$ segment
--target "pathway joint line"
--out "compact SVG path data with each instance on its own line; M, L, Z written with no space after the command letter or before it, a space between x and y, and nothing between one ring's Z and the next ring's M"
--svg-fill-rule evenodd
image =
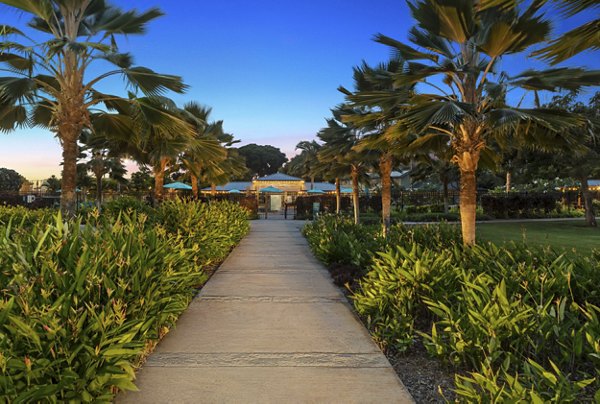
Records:
M389 366L386 359L379 353L247 353L184 353L166 352L153 354L144 365L148 367L185 367L189 368L206 367L318 367L341 368L385 368Z

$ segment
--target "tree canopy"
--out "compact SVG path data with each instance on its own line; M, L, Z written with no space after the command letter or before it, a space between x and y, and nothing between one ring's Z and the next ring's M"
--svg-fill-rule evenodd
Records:
M246 159L246 165L248 168L249 172L247 176L251 177L254 175L263 176L276 173L288 160L285 154L280 149L270 145L258 145L253 143L240 147L238 150L240 155Z
M6 168L0 168L0 191L18 191L25 180L24 177L14 170Z

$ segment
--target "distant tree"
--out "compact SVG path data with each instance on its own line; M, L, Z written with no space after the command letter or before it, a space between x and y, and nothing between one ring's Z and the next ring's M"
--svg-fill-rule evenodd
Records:
M143 192L148 191L153 186L154 180L149 169L144 165L140 165L138 171L131 174L130 186L132 190L139 192Z
M594 96L586 102L576 101L577 93L572 92L565 95L555 96L549 104L544 107L580 114L588 118L588 126L570 129L574 138L579 140L579 144L570 149L551 153L546 153L535 150L521 152L518 159L515 159L514 163L520 175L520 181L532 181L538 179L550 180L571 178L577 180L580 185L580 191L583 198L586 221L588 225L593 227L597 226L593 204L592 195L589 190L589 179L600 176L600 127L598 123L600 119L600 92L596 92Z
M52 176L44 181L44 182L47 186L49 191L54 192L55 192L61 189L61 179L57 178L54 174Z
M5 168L0 168L0 191L18 191L25 180L25 178L17 172L11 169Z
M268 145L249 144L241 147L238 150L240 155L246 159L246 165L248 168L250 176L255 175L263 176L276 173L288 160L285 154L278 148Z

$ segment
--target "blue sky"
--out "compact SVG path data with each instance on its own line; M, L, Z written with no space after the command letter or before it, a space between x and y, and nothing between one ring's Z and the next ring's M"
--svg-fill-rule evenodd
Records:
M312 139L325 122L330 108L343 101L343 96L335 89L340 85L352 87L352 67L364 60L370 63L384 61L390 55L387 48L372 41L373 34L380 32L403 41L412 23L405 1L373 0L368 2L355 0L261 0L252 2L237 0L206 1L190 0L121 0L113 2L126 9L135 8L143 10L156 5L167 15L152 22L146 35L121 38L119 43L122 50L131 51L137 64L165 73L181 75L190 88L186 94L172 96L180 104L192 100L211 106L214 120L222 119L226 130L246 143L270 144L279 147L290 156L294 154L294 146L301 140ZM29 129L0 136L0 165L15 169L32 180L60 174L60 146L48 131ZM0 22L23 26L27 18L5 7L0 7ZM589 53L570 59L568 65L585 65L598 68L598 55ZM520 57L502 61L502 68L511 71L518 71L531 62ZM586 18L558 19L554 22L557 32L563 32ZM112 80L105 83L104 90L124 95L122 80ZM541 67L541 63L534 61L533 65Z

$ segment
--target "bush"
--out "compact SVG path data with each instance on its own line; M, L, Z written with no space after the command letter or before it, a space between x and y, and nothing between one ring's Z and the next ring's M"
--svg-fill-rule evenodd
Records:
M556 209L560 196L555 194L545 193L510 193L506 194L490 194L482 195L481 200L482 207L485 214L497 218L526 218L547 217L550 213Z
M181 202L170 202L156 215L157 225L148 224L145 216L136 212L122 213L115 219L99 216L98 212L88 215L86 226L79 220L63 222L59 214L50 221L41 220L24 231L22 224L13 219L8 225L0 225L0 372L0 401L17 402L110 401L118 389L133 389L134 366L158 338L162 336L187 306L196 290L207 278L204 267L223 257L246 232L249 226L243 219L247 212L234 204L188 204ZM206 223L190 237L184 232L195 223ZM212 243L203 236L208 231L210 235L227 235ZM167 212L194 214L193 219L183 216L166 217ZM23 213L16 210L15 217Z
M600 386L600 293L597 286L600 282L600 250L588 257L572 257L550 249L531 248L523 244L510 244L500 247L490 244L472 247L462 247L457 226L393 226L389 240L372 245L376 250L370 250L371 263L353 296L354 306L380 344L400 351L409 349L418 338L431 354L462 370L456 378L456 392L462 400L484 402L508 401L512 402L573 401L590 400ZM314 237L320 231L313 228L307 238L314 249L328 251L327 242L335 239ZM358 230L346 225L335 228L336 233L347 232L359 239ZM322 234L331 234L332 223L321 221L320 225ZM600 393L596 393L595 400L600 400Z

